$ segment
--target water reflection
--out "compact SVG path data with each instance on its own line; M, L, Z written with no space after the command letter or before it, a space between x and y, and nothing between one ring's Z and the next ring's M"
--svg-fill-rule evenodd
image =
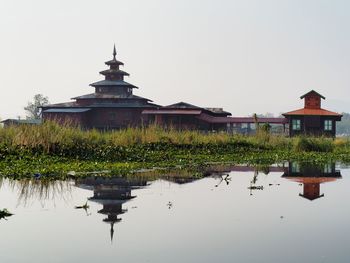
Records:
M100 204L104 207L98 213L106 215L104 221L110 224L113 231L114 224L120 221L119 215L127 212L122 207L124 203L135 197L131 193L132 190L142 188L148 184L160 178L160 179L181 185L195 182L203 177L195 176L188 171L167 171L163 173L161 172L140 174L133 177L111 177L107 178L99 177L90 177L69 181L43 180L31 178L19 180L13 180L0 178L0 188L5 184L10 187L13 191L18 193L17 205L27 206L29 201L35 202L38 201L44 206L46 201L54 201L58 199L68 200L71 195L73 185L79 188L93 191L93 196L87 199ZM219 187L223 185L228 186L235 183L232 175L239 173L250 173L252 176L247 187L251 196L256 191L266 190L266 186L272 186L272 183L266 184L262 183L259 179L261 175L267 176L270 173L281 173L281 177L297 183L303 186L303 191L300 196L309 200L314 200L325 196L320 190L320 184L335 181L341 177L340 171L336 169L336 164L332 163L320 164L316 165L308 163L289 162L284 164L269 166L223 165L216 165L205 168L203 172L203 176L213 178L217 181L214 186ZM77 206L84 209L88 215L88 207L86 203L84 206Z
M123 204L132 199L136 197L131 195L131 190L134 189L143 187L147 185L147 181L142 179L136 180L128 179L119 177L109 178L105 178L87 177L89 178L80 179L75 181L75 186L84 189L93 190L93 196L88 198L89 201L95 202L102 205L102 209L98 210L98 213L106 216L102 221L110 225L110 237L112 243L114 234L114 225L123 219L117 217L128 211L123 208Z
M287 170L282 176L282 177L300 184L303 185L303 192L298 195L311 201L325 196L321 194L320 189L320 184L325 183L336 181L336 180L341 178L341 174L339 170L336 170L336 166L335 163L329 163L316 165L312 165L307 163L290 162Z
M259 183L258 181L259 175L264 174L262 175L267 175L271 172L284 172L289 168L284 164L280 164L282 165L272 166L244 166L240 165L232 166L226 166L225 172L228 173L225 178L223 175L219 175L219 180L221 181L215 186L217 187L224 181L225 181L227 186L232 179L229 174L229 173L240 172L253 173L253 176L248 187L247 188L249 189L249 193L252 197L254 191L259 191L264 190L264 186L260 184ZM211 170L215 177L218 177L217 175L218 171ZM222 173L222 169L219 169L219 173ZM269 186L273 185L274 184L269 184Z
M346 247L350 233L347 228L350 217L350 210L344 208L349 197L350 170L342 170L344 180L336 180L342 177L337 164L325 164L314 166L305 163L287 162L279 165L254 167L242 165L218 165L205 168L204 178L188 171L162 171L155 174L139 174L128 178L116 177L105 178L99 177L90 177L77 179L73 181L48 181L36 179L15 180L7 179L0 180L0 209L7 208L14 216L0 222L2 262L56 262L50 257L57 258L62 262L95 262L99 260L113 260L117 258L124 262L230 262L286 262L347 262ZM295 248L300 253L296 255L292 253L286 256L286 246ZM327 260L313 256L319 251L327 253ZM327 248L329 243L336 244L334 255ZM324 187L320 184L337 181ZM220 258L212 251L220 251ZM20 248L21 253L12 253ZM328 242L323 242L326 234ZM36 253L38 246L42 252ZM18 199L22 205L18 207ZM50 205L56 203L55 208ZM46 208L39 207L38 203Z
M17 200L17 206L21 205L25 207L31 203L39 202L43 208L47 201L51 201L55 204L56 200L60 200L67 201L71 196L72 186L70 181L46 180L40 180L32 178L27 178L19 180L6 180L7 185L11 188L13 192L17 192L18 197ZM4 180L3 177L0 181L0 189L4 184Z

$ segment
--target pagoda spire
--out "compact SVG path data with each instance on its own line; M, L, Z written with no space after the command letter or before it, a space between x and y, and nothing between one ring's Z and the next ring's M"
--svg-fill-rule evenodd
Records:
M130 75L126 72L119 69L120 66L124 65L123 62L117 60L116 57L117 53L115 44L114 43L113 50L113 59L109 61L105 62L105 64L109 66L109 69L102 71L99 73L105 76L105 80L112 81L122 81L124 80L124 76L128 76Z
M113 60L116 60L116 54L117 54L115 45L114 43L113 54Z
M114 231L114 222L111 222L110 226L111 224L110 235L111 243L113 243Z

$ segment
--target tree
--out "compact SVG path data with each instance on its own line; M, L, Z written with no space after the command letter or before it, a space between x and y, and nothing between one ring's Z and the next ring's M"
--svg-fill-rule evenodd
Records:
M24 108L24 109L27 113L26 117L28 118L26 119L40 119L41 117L41 108L39 107L49 104L49 102L48 97L46 97L41 94L36 94L34 97L32 102L28 102L27 106L25 107Z
M350 135L350 113L347 113L343 112L342 114L343 116L341 122L337 122L336 126L337 132L337 134L342 135Z

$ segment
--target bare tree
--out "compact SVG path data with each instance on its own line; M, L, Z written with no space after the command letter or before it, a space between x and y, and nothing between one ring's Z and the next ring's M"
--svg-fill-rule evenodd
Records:
M27 113L27 119L40 119L41 117L41 108L39 107L49 104L49 102L48 97L44 96L41 94L36 94L34 97L32 102L28 102L27 106L25 107L24 108L24 109Z

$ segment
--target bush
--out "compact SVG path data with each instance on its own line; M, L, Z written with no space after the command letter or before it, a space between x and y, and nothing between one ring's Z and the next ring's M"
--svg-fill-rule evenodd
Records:
M294 151L299 152L332 152L334 148L334 145L332 139L326 138L320 137L322 138L312 138L302 137L298 137L294 139L293 148Z

